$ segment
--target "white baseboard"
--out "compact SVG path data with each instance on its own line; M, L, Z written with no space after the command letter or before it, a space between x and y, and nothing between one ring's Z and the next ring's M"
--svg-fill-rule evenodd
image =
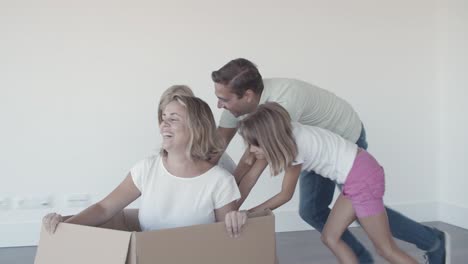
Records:
M438 213L438 209L440 206L435 202L421 202L417 203L396 204L388 206L393 209L418 222L437 221L439 220ZM298 214L297 210L291 210L287 211L275 211L276 232L288 232L292 231L313 230L313 228L302 220ZM356 227L356 224L351 225Z
M420 203L396 204L390 206L390 207L419 222L432 221L441 221L468 229L468 208L445 203L429 202L418 202ZM0 223L0 247L10 247L33 246L37 245L40 231L40 221L35 222ZM304 222L298 214L297 210L287 210L283 211L279 210L275 212L276 228L276 232L282 232L308 230L314 229Z
M15 224L11 223L0 223L0 247L13 247L32 246L36 246L38 242L40 233L40 222L24 222Z
M463 228L468 229L468 208L458 205L451 204L443 202L442 202L440 203L439 204L439 217L440 221L454 225Z

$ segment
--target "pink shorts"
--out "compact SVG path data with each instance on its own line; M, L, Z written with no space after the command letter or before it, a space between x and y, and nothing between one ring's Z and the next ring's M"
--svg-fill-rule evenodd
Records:
M376 160L366 151L360 148L350 172L348 175L343 188L343 195L351 201L357 217L360 218L372 216L384 212L383 196L385 191L385 187L384 170Z

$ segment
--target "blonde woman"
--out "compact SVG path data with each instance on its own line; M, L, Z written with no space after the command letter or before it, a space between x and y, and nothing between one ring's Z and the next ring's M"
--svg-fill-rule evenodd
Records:
M185 85L173 85L164 91L160 98L158 109L158 119L160 124L162 121L162 112L166 105L170 102L172 97L176 95L185 96L195 96L192 90L189 86ZM236 164L229 155L224 151L222 155L217 163L221 167L233 174L236 168ZM216 160L210 160L213 164ZM219 140L223 140L220 137Z
M414 259L398 248L393 239L390 231L387 217L383 202L384 187L384 170L370 154L353 143L325 129L295 123L291 123L291 119L287 111L277 103L270 102L259 106L257 110L240 122L239 132L249 146L252 159L263 159L267 161L270 167L272 175L278 175L281 171L285 173L280 193L249 211L255 211L267 209L274 209L284 204L292 198L301 171L314 171L332 180L344 185L343 190L332 209L322 233L322 241L335 255L341 263L359 263L357 257L351 249L341 238L343 233L351 223L357 219L368 235L380 255L391 263L403 264L408 263L418 263Z
M171 102L173 97L177 95L182 96L194 97L195 96L192 90L189 86L185 85L173 85L168 88L164 91L160 97L160 100L158 106L158 120L160 124L164 120L162 119L163 115L163 112L167 104Z
M215 123L211 110L207 104L199 98L186 96L173 96L161 112L160 133L162 137L162 144L160 154L145 159L137 163L130 171L121 184L104 199L64 222L92 226L98 226L105 223L137 198L141 197L141 205L139 209L139 218L140 226L143 231L194 225L224 221L227 213L235 209L235 201L241 196L233 176L223 169L210 163L208 159L220 151L222 146L217 139ZM46 215L43 220L46 230L53 233L63 216L54 213ZM234 227L240 230L241 224L245 223L245 219Z

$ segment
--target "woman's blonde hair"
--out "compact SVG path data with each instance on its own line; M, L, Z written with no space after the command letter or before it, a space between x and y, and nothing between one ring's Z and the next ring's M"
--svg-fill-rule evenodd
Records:
M273 102L268 102L258 106L258 108L239 123L239 132L247 144L256 146L261 148L270 167L272 175L277 175L284 169L292 164L297 154L297 146L292 131L291 119L289 114L280 104Z
M208 104L198 97L190 96L173 95L167 103L166 105L174 101L185 107L186 111L186 122L190 135L189 142L186 149L187 156L194 160L209 160L214 156L218 155L223 150L223 146L222 142L218 136L216 130L216 124L211 110ZM161 153L163 156L167 156L167 152L163 149L161 149Z
M160 124L162 121L162 112L163 110L170 101L172 101L172 97L176 95L187 96L193 97L195 95L194 94L192 90L189 86L185 85L173 85L165 90L161 96L160 99L158 107L158 120Z

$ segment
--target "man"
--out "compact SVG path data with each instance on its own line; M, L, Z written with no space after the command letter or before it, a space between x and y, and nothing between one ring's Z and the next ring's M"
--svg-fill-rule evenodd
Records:
M349 103L330 92L300 80L280 78L268 79L263 79L256 66L248 60L240 58L231 61L216 71L212 71L212 79L215 85L215 93L218 99L218 108L224 108L218 128L218 132L225 141L227 146L234 136L237 130L237 122L245 115L255 110L259 104L271 101L281 104L289 113L293 121L308 125L321 127L329 130L355 143L363 149L367 149L365 130L359 117ZM394 237L413 244L425 251L429 263L446 263L446 235L440 230L422 225L386 207L392 233ZM300 177L300 204L299 213L302 219L321 232L330 212L329 206L332 201L335 187L334 182L313 172L304 172ZM234 173L241 192L242 197L238 203L239 208L257 181L256 175L267 166L266 160L252 158L246 149ZM347 230L341 237L352 249L359 258L360 263L373 263L371 255L364 246Z

